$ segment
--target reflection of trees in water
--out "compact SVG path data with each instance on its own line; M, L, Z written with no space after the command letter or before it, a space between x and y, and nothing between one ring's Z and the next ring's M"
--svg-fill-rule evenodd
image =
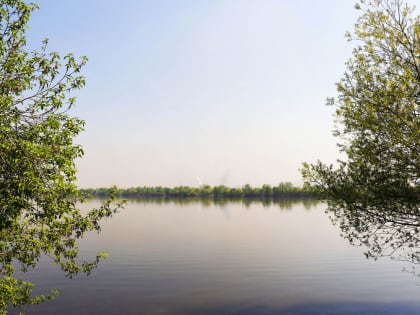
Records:
M352 245L363 245L367 247L365 254L367 258L391 257L393 259L418 264L420 260L420 209L418 203L403 202L401 200L389 199L376 204L357 202L346 203L329 201L328 211L334 224L340 226L342 232L342 236L348 240Z
M293 207L301 205L307 210L309 210L319 204L321 201L317 199L310 198L288 199L289 198L281 199L276 199L268 198L264 199L246 198L241 199L235 198L138 198L140 199L132 198L126 199L131 203L135 203L145 205L151 204L158 205L170 204L182 206L187 205L198 204L203 207L209 207L213 206L224 207L230 204L242 205L249 209L254 205L261 205L265 208L276 206L282 210L291 210Z
M276 206L283 210L290 210L295 207L302 205L306 210L310 210L313 206L314 207L321 202L317 199L303 198L299 199L288 198L280 199L264 199L260 200L252 199L244 199L242 202L245 206L250 207L251 205L255 205L262 204L265 209L272 206Z
M16 272L25 272L36 267L43 256L49 258L70 278L80 273L90 274L102 258L107 257L106 253L99 253L91 260L83 261L79 256L78 240L82 238L85 233L92 231L100 231L99 221L104 218L110 217L122 207L123 203L114 203L114 196L107 200L103 201L99 207L91 209L84 216L76 206L77 198L67 198L68 208L68 213L47 217L38 217L25 211L5 228L0 229L0 314L7 314L8 307L20 308L25 305L36 304L56 297L59 291L53 290L48 295L33 295L32 291L35 285L31 282L22 280L16 276Z

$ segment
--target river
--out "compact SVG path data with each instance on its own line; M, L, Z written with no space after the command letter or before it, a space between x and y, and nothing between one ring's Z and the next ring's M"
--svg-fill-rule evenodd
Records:
M106 221L100 234L87 234L80 243L82 258L94 257L97 251L107 251L109 255L90 276L80 275L73 279L65 278L64 274L46 258L41 260L37 268L23 275L37 284L36 292L46 292L55 287L61 292L56 300L23 309L28 314L418 314L420 310L420 279L401 269L411 268L410 264L384 258L376 261L366 259L363 253L365 248L352 246L340 236L339 228L333 225L325 212L326 205L319 201L307 201L269 203L253 202L249 204L234 202L217 204L200 202L150 202L130 201L122 211ZM86 207L94 206L97 201L91 201Z

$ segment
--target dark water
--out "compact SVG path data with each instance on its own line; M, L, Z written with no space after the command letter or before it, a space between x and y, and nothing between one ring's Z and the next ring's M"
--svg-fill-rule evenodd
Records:
M402 271L407 264L383 258L375 262L364 258L362 247L353 247L340 237L338 228L332 225L324 212L325 204L307 201L293 203L265 205L257 202L247 206L240 203L231 203L220 205L196 203L184 204L167 203L162 204L130 202L124 210L113 218L104 223L102 234L89 234L81 242L82 256L93 258L97 251L105 250L111 255L92 275L68 279L49 260L42 261L37 269L26 275L37 284L37 292L45 292L52 288L60 289L60 296L54 301L25 309L27 314L420 314L420 279Z

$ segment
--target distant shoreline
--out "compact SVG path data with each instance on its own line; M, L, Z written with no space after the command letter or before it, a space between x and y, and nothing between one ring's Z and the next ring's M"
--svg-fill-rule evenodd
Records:
M117 189L116 193L117 197L132 199L161 199L165 200L188 199L205 199L218 200L222 199L231 200L262 200L295 199L320 199L320 194L307 188L295 186L289 182L283 182L276 186L264 185L260 187L253 187L248 184L241 187L230 187L222 185L215 186L203 185L199 187L181 186L170 187L156 186L140 186L121 189ZM102 198L107 197L111 188L105 188L90 188L80 189L80 192L85 195Z

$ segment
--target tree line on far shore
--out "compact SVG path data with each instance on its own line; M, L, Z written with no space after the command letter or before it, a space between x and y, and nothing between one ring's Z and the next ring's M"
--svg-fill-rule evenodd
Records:
M241 187L230 187L223 185L212 186L208 185L203 185L199 187L181 186L170 187L156 186L151 187L145 186L133 187L117 190L117 195L122 198L136 198L140 199L159 198L175 199L180 198L184 199L191 198L209 198L218 199L222 198L237 199L269 199L292 198L315 198L319 195L309 188L296 186L289 182L283 182L276 186L265 184L260 187L253 187L248 184ZM107 197L110 188L87 188L81 190L82 193L96 197Z

